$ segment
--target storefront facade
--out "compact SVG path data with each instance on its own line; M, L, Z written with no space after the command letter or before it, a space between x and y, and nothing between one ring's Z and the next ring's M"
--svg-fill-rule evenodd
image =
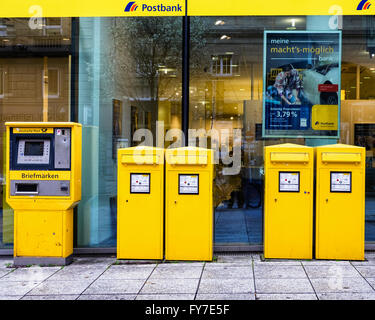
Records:
M293 16L261 15L183 16L123 17L39 18L35 21L28 18L0 18L0 54L1 168L4 168L4 122L9 121L75 121L83 124L82 199L75 213L75 247L78 252L112 252L116 246L117 167L116 150L121 147L134 146L145 140L147 144L171 147L206 141L208 148L219 145L214 184L214 242L216 250L261 250L263 241L263 146L288 142L307 145L313 145L338 142L366 147L366 244L369 248L375 241L375 45L375 16L359 15L297 15ZM289 61L292 56L281 56L288 61L266 73L265 30L269 33L282 31L286 34L334 33L339 34L337 62L317 61L302 78L303 90L310 100L317 98L320 105L337 105L339 120L334 134L330 136L317 130L316 136L295 134L294 127L285 134L265 135L265 115L264 110L267 86L274 82L287 63L297 70L302 70ZM0 231L0 254L10 252L13 244L13 213L4 200L3 191L1 200ZM332 74L338 76L337 89L333 95L326 95L314 88L332 79ZM153 134L148 141L139 129L146 129ZM2 191L6 183L2 169ZM308 85L315 81L317 85L313 88ZM219 132L219 137L213 136L211 132Z

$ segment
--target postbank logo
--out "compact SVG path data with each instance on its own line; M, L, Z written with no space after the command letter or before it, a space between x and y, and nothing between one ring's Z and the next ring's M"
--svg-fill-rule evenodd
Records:
M147 1L147 3L139 3L139 7L138 5L135 1L131 1L127 3L125 7L124 12L128 13L132 13L136 11L138 7L140 8L137 15L144 12L146 16L148 12L156 14L158 13L163 14L174 13L178 13L183 14L184 9L180 1L163 0L165 1Z
M136 3L137 2L129 2L126 6L124 10L124 12L132 12L137 10L138 6Z
M371 4L372 3L368 0L361 0L357 7L357 10L366 10L370 8Z

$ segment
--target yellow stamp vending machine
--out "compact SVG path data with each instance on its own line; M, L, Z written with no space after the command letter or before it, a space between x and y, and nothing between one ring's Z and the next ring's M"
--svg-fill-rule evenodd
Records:
M67 122L23 122L8 122L6 125L6 198L7 202L14 210L14 266L33 264L46 265L44 264L66 265L72 261L73 247L73 209L81 199L81 163L82 129L80 124Z
M192 147L182 147L184 148L166 149L166 181L165 185L166 191L165 206L166 210L165 215L165 260L192 260L211 261L213 254L213 202L212 198L213 171L212 150Z
M314 167L314 150L310 147L293 144L283 144L265 147L265 181L264 212L264 258L311 259L313 251L313 189Z
M164 149L160 148L146 147L133 147L118 150L118 171L117 236L117 259L153 259L162 260L163 256L164 186Z
M366 157L365 148L340 144L328 145L315 148L316 156L316 252L316 259L324 259L364 260L365 208L365 161Z

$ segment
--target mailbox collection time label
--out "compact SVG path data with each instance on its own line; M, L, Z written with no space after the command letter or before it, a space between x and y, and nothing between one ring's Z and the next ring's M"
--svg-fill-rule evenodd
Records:
M130 192L133 193L150 193L150 174L146 174L146 173L139 174L131 173L131 188Z
M300 185L299 172L279 172L279 192L299 192L300 189Z

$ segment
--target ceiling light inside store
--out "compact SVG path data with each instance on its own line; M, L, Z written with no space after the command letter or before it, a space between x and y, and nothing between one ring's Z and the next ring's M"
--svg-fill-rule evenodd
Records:
M223 25L226 23L222 20L217 20L215 23L215 25Z
M228 40L232 38L226 35L222 35L224 36L221 36L220 40Z
M235 53L233 52L225 52L225 54L229 55L233 55Z
M230 118L232 121L234 119L232 115Z

